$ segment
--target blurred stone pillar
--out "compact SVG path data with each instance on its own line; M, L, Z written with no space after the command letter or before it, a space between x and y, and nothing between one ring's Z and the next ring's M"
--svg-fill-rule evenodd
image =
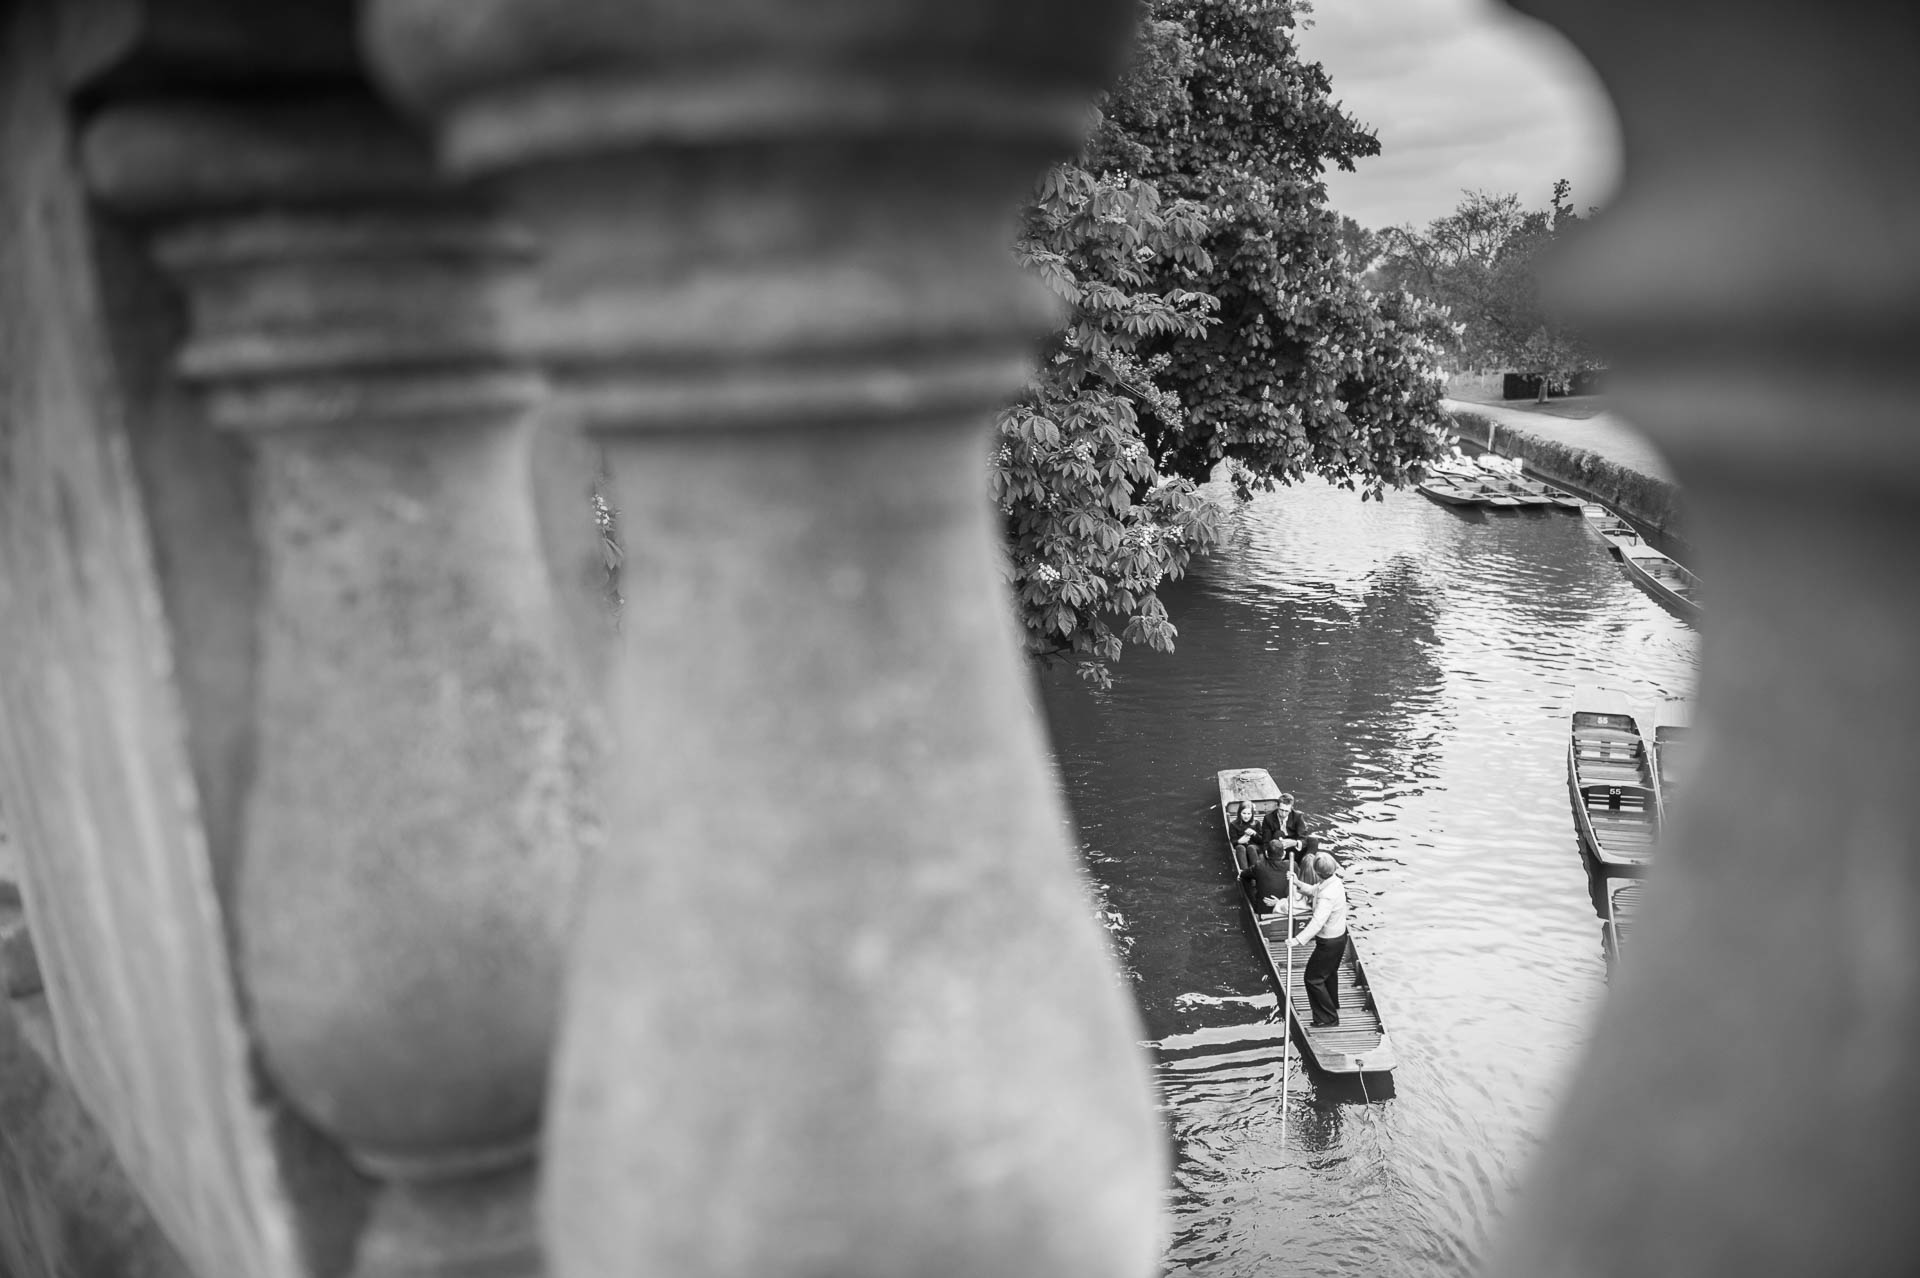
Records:
M1566 260L1559 288L1568 314L1614 354L1623 411L1661 444L1678 474L1709 591L1701 685L1702 763L1658 867L1636 960L1621 969L1560 1119L1515 1207L1493 1272L1518 1278L1602 1275L1905 1275L1919 1271L1920 1092L1911 1079L1920 1051L1920 832L1912 807L1920 753L1920 227L1919 28L1910 7L1853 0L1811 8L1782 2L1530 0L1517 6L1557 24L1594 63L1620 111L1626 152L1624 184L1589 240Z
M438 182L413 139L353 82L272 82L273 47L247 69L269 84L110 91L84 134L88 174L99 199L149 232L154 256L184 291L190 319L178 372L204 391L205 413L248 443L259 578L245 803L228 910L253 1043L278 1093L380 1186L354 1246L354 1274L531 1274L540 1268L531 1223L534 1159L560 998L560 966L583 834L594 827L582 802L588 762L530 491L529 456L542 379L498 341L489 293L525 261L528 240ZM592 528L583 492L579 526Z
M450 167L501 186L542 239L538 281L510 310L517 347L538 357L607 449L627 547L622 645L613 703L625 754L614 772L609 849L584 897L547 1141L544 1232L557 1273L568 1275L1142 1275L1158 1264L1164 1153L1133 1013L1067 845L1057 782L1026 699L983 482L990 411L1017 391L1050 313L1011 262L1012 212L1047 158L1073 146L1129 12L1108 0L866 0L821 7L720 0L705 5L390 0L371 7L370 54L396 95L436 120Z

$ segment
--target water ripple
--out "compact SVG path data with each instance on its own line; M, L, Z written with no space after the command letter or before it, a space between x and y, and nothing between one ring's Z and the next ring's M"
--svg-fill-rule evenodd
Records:
M1140 1002L1178 1163L1167 1201L1174 1225L1168 1272L1200 1275L1468 1273L1479 1257L1588 1034L1606 982L1595 900L1573 838L1564 774L1565 714L1576 683L1611 683L1649 700L1689 693L1694 679L1696 635L1628 581L1577 518L1558 513L1468 519L1409 493L1371 504L1323 484L1309 484L1261 498L1237 513L1222 551L1165 594L1181 636L1175 657L1128 656L1111 693L1093 694L1069 675L1043 679L1043 693L1088 865ZM1221 845L1212 774L1225 766L1265 766L1297 793L1348 864L1355 925L1377 999L1401 1057L1391 1098L1368 1101L1313 1077L1287 1049L1270 985L1256 962Z

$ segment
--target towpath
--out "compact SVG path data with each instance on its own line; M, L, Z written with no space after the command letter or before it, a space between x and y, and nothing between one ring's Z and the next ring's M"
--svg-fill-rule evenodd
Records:
M1441 402L1448 412L1476 414L1494 424L1502 433L1510 429L1557 442L1569 448L1592 452L1616 465L1667 483L1673 483L1673 476L1664 458L1647 438L1617 415L1604 411L1579 420L1508 406L1448 399ZM1496 437L1494 451L1505 454Z
M1655 545L1677 555L1687 551L1681 496L1666 460L1645 436L1616 415L1601 410L1586 416L1560 415L1581 411L1572 405L1560 405L1560 412L1541 412L1495 404L1449 399L1441 401L1461 438L1500 455L1522 459L1529 472L1609 504L1655 535Z

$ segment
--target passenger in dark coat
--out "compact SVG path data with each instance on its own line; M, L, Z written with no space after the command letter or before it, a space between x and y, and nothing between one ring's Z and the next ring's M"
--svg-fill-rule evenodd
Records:
M1258 914L1285 910L1289 892L1288 875L1289 862L1285 853L1277 851L1265 854L1257 854L1252 862L1240 875L1240 882Z
M1266 816L1274 831L1268 837L1274 850L1292 853L1297 869L1308 869L1309 859L1319 848L1320 838L1308 833L1306 816L1295 807L1295 796L1284 792L1280 797L1280 807Z

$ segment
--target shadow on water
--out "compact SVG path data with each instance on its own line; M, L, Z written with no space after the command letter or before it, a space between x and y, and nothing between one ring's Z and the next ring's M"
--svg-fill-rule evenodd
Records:
M1217 1275L1462 1273L1470 1271L1552 1106L1605 987L1604 885L1594 883L1574 836L1565 775L1566 713L1575 684L1600 681L1654 699L1691 690L1695 636L1621 575L1576 516L1547 512L1472 520L1409 492L1370 504L1324 484L1265 495L1240 511L1222 548L1163 594L1180 635L1174 656L1128 655L1110 692L1093 691L1064 671L1046 673L1040 688L1099 904L1137 996L1176 1153L1169 1273ZM1219 768L1267 767L1343 857L1372 990L1400 1056L1391 1091L1312 1071L1288 1048L1273 989L1245 924L1216 805Z

